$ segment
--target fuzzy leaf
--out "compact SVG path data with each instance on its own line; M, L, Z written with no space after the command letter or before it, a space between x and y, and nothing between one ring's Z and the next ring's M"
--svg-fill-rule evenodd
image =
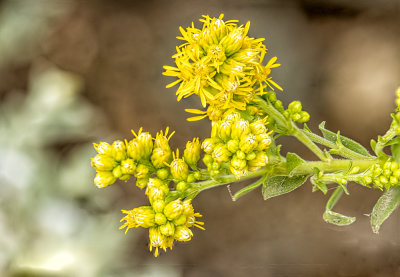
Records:
M334 212L330 210L326 210L324 214L323 215L323 219L327 222L336 225L340 226L344 226L352 224L356 219L355 217L350 217L343 215L339 213Z
M319 125L319 129L320 129L325 139L326 139L332 142L337 143L339 138L340 139L340 143L345 147L359 154L369 157L371 156L366 148L362 146L362 145L351 139L343 136L338 133L336 134L326 129L325 128L325 121Z
M371 139L370 144L371 147L374 152L375 152L377 142L373 139Z
M298 166L304 163L305 161L297 155L298 154L288 152L286 156L286 167L287 171L289 174Z
M315 177L311 177L313 178L310 178L311 183L314 185L313 190L313 192L318 190L318 189L322 191L323 194L326 194L328 192L328 188L327 188L326 184L323 183L318 181Z
M397 144L400 144L400 137L396 137L392 139L391 139L387 142L383 145L386 146Z
M295 176L291 177L287 176L274 176L267 179L263 185L262 192L264 199L264 200L290 192L294 190L304 184L307 179L308 176L304 175L301 176Z
M400 204L400 187L393 187L384 193L379 199L375 205L372 212L371 217L371 226L374 233L378 233L381 225L392 213Z

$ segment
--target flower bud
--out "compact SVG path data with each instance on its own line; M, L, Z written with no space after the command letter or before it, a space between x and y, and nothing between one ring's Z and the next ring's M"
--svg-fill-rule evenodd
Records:
M145 188L147 185L149 181L149 178L138 178L136 181L136 186L140 188L141 189Z
M309 113L305 111L302 111L299 113L301 117L298 121L300 123L305 123L309 121L310 117Z
M227 141L230 137L231 136L232 122L228 120L225 120L221 122L219 126L219 130L218 135L223 141Z
M131 228L138 227L149 228L153 226L154 226L154 220L155 214L151 206L142 206L131 210L122 210L123 213L128 214L120 221L126 220L126 222L122 227L121 225L120 229L126 227Z
M170 173L169 174L169 169L165 168L160 168L162 169L157 170L156 174L159 179L163 180L167 179Z
M155 223L158 225L162 225L166 223L167 221L167 220L164 214L162 213L156 213L155 216Z
M136 166L133 160L134 159L126 159L121 162L121 169L123 174L128 174L133 175L135 172Z
M116 181L116 178L111 171L98 171L94 179L94 183L98 188L106 187L112 184Z
M121 169L121 165L120 167L119 165L115 167L112 171L113 174L115 178L120 178L123 174Z
M255 168L259 168L265 166L268 162L268 157L266 153L264 152L257 152L255 158L249 161L248 162L249 167Z
M231 160L230 164L231 166L232 167L238 170L240 170L244 169L247 165L247 164L246 160L238 158L235 154Z
M162 130L158 134L157 132L156 138L154 142L154 147L156 148L160 148L166 151L171 151L169 144L169 140L172 136L175 133L173 132L171 133L167 139L169 128L168 126L164 134Z
M161 248L166 249L167 245L166 237L160 233L159 228L157 228L153 227L149 229L149 241L150 239L149 248L151 252L153 247L155 247L154 257L155 256L156 258L159 254L159 248Z
M288 106L288 110L292 113L299 113L302 109L302 105L300 101L295 101L291 102Z
M165 201L162 199L158 199L154 201L153 200L152 206L155 212L157 213L161 213L163 210L165 206Z
M250 129L249 122L243 119L239 119L241 120L237 120L233 125L231 131L231 137L234 139L241 139L239 138L243 135L246 135L250 133Z
M205 154L207 155L204 155L203 160L203 162L207 167L211 166L212 162L213 164L213 159L211 155L209 154Z
M133 139L127 143L127 153L129 157L136 161L137 161L141 160L143 156L143 152L142 147L139 142L135 139Z
M268 148L270 145L272 141L270 136L268 134L264 133L265 134L260 134L256 136L257 142L258 143L256 148L258 151L262 151Z
M258 120L253 122L250 124L250 127L252 134L256 135L261 134L267 133L267 129L264 124L264 121L262 120Z
M176 190L180 192L184 192L188 187L188 186L187 182L183 181L179 182L176 186Z
M230 167L230 172L231 170L232 174L234 174L237 179L240 179L240 177L247 176L248 174L248 170L247 165L245 168L241 169L235 169L237 168Z
M186 224L187 220L187 216L183 214L181 215L175 219L173 220L175 221L173 221L176 226L181 225L182 225Z
M124 142L119 140L115 141L114 141L112 145L114 151L113 152L113 156L115 159L115 160L119 162L125 159L126 159L127 154L126 150L126 146Z
M159 229L161 233L162 234L166 236L170 236L174 235L175 231L175 227L173 223L171 222L166 222L165 224L160 226Z
M129 180L132 176L133 175L128 174L124 174L118 178L121 179L119 180L125 181Z
M190 241L192 236L193 236L193 232L187 227L182 225L181 226L177 226L174 235L174 239L178 241L184 241L182 242Z
M164 200L169 190L168 187L159 187L151 188L147 187L146 193L148 196L150 203L152 203L157 200Z
M135 177L139 179L141 178L145 178L148 177L149 169L150 168L146 165L142 164L138 164L138 166L136 168Z
M184 158L185 162L191 166L192 168L196 168L197 166L197 164L200 158L200 152L201 148L200 143L198 138L194 138L193 141L189 142L187 142L186 147L184 151Z
M232 139L228 141L226 145L228 150L232 153L235 153L239 148L239 140L237 139Z
M208 138L204 140L201 146L205 153L210 154L212 153L215 147L220 141L219 139L215 138Z
M152 136L147 132L142 132L144 133L140 133L137 137L137 139L142 148L143 157L147 159L151 154L153 149L153 143Z
M170 220L172 220L176 218L182 214L183 210L183 204L181 200L179 199L177 199L171 202L166 205L163 212L166 217Z
M218 145L217 145L212 153L212 156L214 160L218 163L226 162L229 161L231 154L224 144L220 144Z
M196 181L194 174L189 174L186 180L188 183L192 183Z
M171 152L172 151L161 148L156 148L152 150L154 151L153 152L151 157L151 161L154 167L156 168L160 168L165 167L165 163L169 163L171 160Z
M110 156L102 154L98 154L93 158L91 160L91 166L95 168L98 171L111 171L117 164L115 160Z
M181 180L186 180L189 170L187 163L182 159L178 158L178 153L180 152L177 152L177 157L171 162L170 167L171 174L174 179Z
M245 30L245 29L238 27L236 28L235 28L228 34L221 39L220 44L221 45L225 48L225 55L230 56L239 50L242 46L243 41L246 35ZM247 28L247 23L246 26Z
M250 161L251 160L255 159L256 157L256 153L255 152L251 152L246 155L246 160Z
M93 143L95 149L99 154L108 155L106 156L111 156L113 153L113 147L109 144L105 142L100 142L99 144Z
M253 151L257 146L257 142L256 138L253 134L249 134L241 137L240 142L240 148L244 153L248 153Z

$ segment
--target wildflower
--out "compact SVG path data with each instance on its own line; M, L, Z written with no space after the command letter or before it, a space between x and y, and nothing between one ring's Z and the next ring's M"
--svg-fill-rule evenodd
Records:
M173 159L170 165L169 165L172 177L175 179L180 180L186 180L189 171L187 163L185 162L183 158L179 158L179 150L176 150L176 156L174 152L173 155Z
M115 160L115 159L110 156L103 154L99 154L92 158L91 161L91 166L95 168L98 171L110 171L114 169L114 166L115 168L117 164Z
M112 145L114 152L113 150L113 155L116 161L120 162L121 161L125 159L127 155L126 150L126 146L124 142L119 140L115 141L114 141Z
M122 229L126 227L125 233L131 228L141 227L146 228L152 227L155 224L154 219L155 214L153 209L149 206L141 206L143 207L139 207L132 210L122 210L122 212L127 215L121 219L121 222L125 220L126 222L119 228Z
M112 184L116 181L116 177L114 176L112 172L108 171L98 171L94 179L94 183L97 187L102 188L108 186Z
M199 138L194 138L193 141L189 142L187 142L186 147L184 151L184 158L185 162L191 166L193 168L197 168L197 164L200 158L200 154L201 146L199 140Z

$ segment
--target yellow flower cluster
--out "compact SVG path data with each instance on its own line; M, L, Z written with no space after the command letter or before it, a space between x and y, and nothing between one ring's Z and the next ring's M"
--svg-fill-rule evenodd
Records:
M194 182L200 178L199 171L191 172L189 168L197 169L197 164L200 158L201 147L198 137L188 142L184 151L184 157L179 158L179 150L173 152L168 144L173 133L169 134L168 127L165 132L161 131L153 138L150 133L139 130L138 134L132 131L135 138L129 141L118 140L110 144L103 142L93 145L98 153L91 161L91 165L95 168L97 172L94 182L98 187L105 187L114 183L118 178L125 181L135 175L136 179L136 185L140 188L146 188L145 193L149 197L150 206L144 206L129 210L122 210L127 215L121 220L126 222L120 227L128 229L138 227L149 228L150 251L155 248L154 256L158 256L160 247L164 252L168 248L172 249L173 241L190 241L193 234L189 227L195 226L203 230L203 222L196 221L196 217L201 217L200 213L195 213L190 200L182 201L183 194L188 187L188 183ZM170 191L169 184L173 181L175 191Z
M370 175L365 176L363 181L368 184L373 183L375 187L381 189L386 188L388 191L391 187L395 187L400 185L400 164L396 162L396 161L392 159L388 159L385 163L381 164L377 163L374 165L370 171Z
M196 217L201 217L201 214L195 213L190 200L182 201L180 198L170 202L166 202L166 197L169 192L168 183L156 178L150 178L146 191L152 206L143 206L130 210L121 210L127 215L120 220L125 222L119 229L126 228L126 232L131 228L141 227L149 229L149 250L155 249L154 255L156 258L159 254L159 247L165 251L168 248L172 249L174 241L190 241L193 235L190 227L194 226L204 230L202 226L204 223L196 220Z
M212 175L219 174L222 163L227 163L232 174L239 178L248 174L248 171L255 171L268 164L268 157L265 151L271 143L271 139L270 134L265 126L266 120L262 119L250 122L242 118L236 113L232 113L227 115L220 121L213 122L212 128L211 137L203 141L202 148L206 154L202 160L207 166Z
M170 87L179 84L176 94L178 101L194 94L199 96L203 107L210 104L206 112L189 109L186 111L199 114L189 120L198 120L208 116L213 121L219 120L226 110L245 110L247 104L254 100L255 96L264 94L266 87L282 89L273 81L269 75L272 68L280 66L276 61L276 57L269 60L266 65L262 65L267 50L261 41L265 40L248 37L249 21L245 26L236 24L236 20L224 21L222 13L217 19L206 16L199 20L203 23L202 29L196 29L193 24L185 30L180 26L181 37L177 39L184 40L183 44L177 47L177 53L172 56L175 60L176 67L164 66L164 75L178 78L166 87Z

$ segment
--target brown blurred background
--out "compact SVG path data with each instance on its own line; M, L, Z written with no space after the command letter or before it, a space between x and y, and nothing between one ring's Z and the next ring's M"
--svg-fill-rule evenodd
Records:
M171 81L161 75L163 65L172 65L179 26L188 26L192 21L199 26L198 21L202 14L214 16L224 13L226 19L238 19L241 24L251 20L250 36L266 38L269 57L277 56L281 67L274 69L272 76L285 90L279 95L285 104L295 99L301 100L304 108L311 113L310 129L316 130L319 122L326 120L328 128L355 139L368 147L370 139L384 133L391 121L389 115L394 107L394 92L400 84L400 0L353 0L253 0L245 1L233 0L173 1L153 0L145 1L123 0L9 0L0 2L0 100L5 99L15 90L24 91L28 89L32 69L40 65L49 64L63 70L77 74L82 78L84 98L96 106L111 131L106 135L110 139L129 137L131 128L135 130L142 126L153 134L167 126L177 131L172 140L173 146L182 148L187 140L195 136L204 137L209 135L210 127L208 121L189 123L184 108L199 107L199 100L192 98L176 103L175 88L166 89L165 85ZM195 208L204 215L206 231L196 230L191 243L177 244L173 250L154 259L147 250L147 239L145 230L132 230L141 238L130 241L130 235L123 238L129 247L122 255L125 263L139 272L147 272L149 267L160 266L172 276L400 276L400 222L398 210L383 226L379 235L372 234L368 215L381 192L350 185L350 196L343 197L336 208L338 212L357 217L355 224L345 227L338 227L324 223L322 216L328 197L319 192L311 193L311 186L308 182L301 188L287 195L263 202L260 192L256 191L233 203L227 189L223 187L202 193L194 202ZM130 182L105 190L96 190L94 194L106 194L111 191L119 195L110 207L116 211L146 204L143 194ZM315 158L291 138L279 141L283 144L283 152L290 151L300 153L309 159ZM8 20L11 16L22 19L16 22ZM167 276L167 273L158 273L151 276ZM92 186L92 179L87 179L87 186Z

